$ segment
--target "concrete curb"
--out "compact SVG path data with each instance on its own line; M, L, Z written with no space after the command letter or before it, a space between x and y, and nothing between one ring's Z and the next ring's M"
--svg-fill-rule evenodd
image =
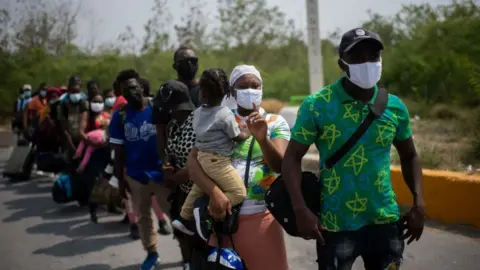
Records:
M424 197L426 202L426 213L429 218L444 223L469 225L480 228L480 176L454 172L430 170L423 170ZM403 206L407 206L411 205L413 201L410 191L405 183L401 172L401 168L397 166L391 166L391 180L399 205ZM318 165L319 159L318 154L307 154L302 161L302 168L307 171L318 172Z

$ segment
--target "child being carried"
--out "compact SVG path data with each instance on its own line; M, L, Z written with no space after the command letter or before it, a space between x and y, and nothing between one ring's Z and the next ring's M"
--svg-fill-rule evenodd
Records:
M103 145L106 141L107 135L106 130L108 127L110 117L107 113L103 112L104 107L103 98L101 95L96 95L92 100L90 104L91 108L91 116L94 120L92 124L93 124L95 129L91 131L86 134L86 140L82 140L79 144L74 155L73 159L77 159L81 158L83 153L83 157L76 171L79 172L83 172L85 169L93 153L96 149L95 145Z
M231 202L232 206L238 206L243 202L246 196L246 188L242 178L231 164L231 155L234 153L235 143L247 140L251 134L247 128L240 128L235 119L233 112L228 108L221 105L223 98L230 95L230 88L228 78L224 71L220 69L209 69L204 71L200 80L200 96L204 105L196 109L194 113L193 126L196 138L196 142L195 146L198 150L198 161L204 171L222 190ZM193 222L194 216L194 202L205 194L196 184L194 184L181 210L180 217L172 223L173 227L189 235L194 235L194 230ZM198 233L204 240L208 240L208 234L211 232L203 232L197 228ZM195 219L199 220L197 208L195 209Z

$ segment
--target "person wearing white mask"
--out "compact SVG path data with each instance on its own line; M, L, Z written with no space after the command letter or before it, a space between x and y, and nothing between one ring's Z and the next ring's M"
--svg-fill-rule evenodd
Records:
M317 245L318 269L351 269L357 257L362 257L366 269L399 269L404 251L404 239L408 239L408 243L419 240L422 234L425 218L424 202L422 188L422 169L412 136L409 114L405 104L397 96L387 93L386 89L377 87L382 71L382 61L381 54L384 47L378 34L361 28L355 28L345 33L340 42L338 63L345 76L306 98L300 107L283 163L282 174L294 211L299 234L306 239L316 239ZM323 187L319 187L318 198L321 202L321 213L313 213L307 206L302 189L302 159L312 144L314 143L319 151L320 160L319 164L320 178ZM413 206L407 214L401 217L390 178L390 156L392 145L396 148L400 157L403 177L413 196ZM360 134L355 130L363 130L358 127L366 127Z
M104 103L105 104L104 109L105 112L111 114L113 113L113 107L115 103L116 99L113 89L110 89L110 88L103 91Z
M84 98L81 91L82 81L80 75L73 75L69 78L68 85L67 95L65 98L57 107L57 114L59 122L61 125L61 129L64 136L65 147L71 155L76 152L76 148L81 141L86 139L85 129L87 124L89 104Z
M288 265L282 228L266 208L264 198L266 192L280 171L286 148L290 139L290 129L285 119L279 115L266 113L264 109L259 106L262 100L263 92L263 82L260 73L253 65L241 65L234 68L230 76L229 81L232 93L237 103L237 109L233 110L235 120L242 128L247 127L251 134L248 139L235 145L232 157L232 165L246 183L247 194L245 200L241 206L237 232L232 235L233 242L236 250L244 261L247 268L251 270L261 270L265 269L288 270ZM209 205L200 207L199 211L200 220L197 225L203 231L207 225L205 220L209 220L209 216L216 220L222 220L231 209L232 205L229 199L202 169L197 159L199 151L194 146L188 159L188 165L189 174L194 182L206 194L210 197ZM216 247L216 240L212 235L209 244ZM249 163L249 151L251 159Z
M89 105L89 109L87 117L87 121L81 123L81 130L83 138L79 143L74 156L73 159L82 159L77 168L77 173L81 175L82 181L84 181L86 191L81 198L77 199L82 203L86 204L88 201L92 223L96 223L98 221L96 213L97 208L97 204L89 199L95 183L95 179L98 177L108 164L110 156L110 151L108 147L107 132L111 117L112 116L104 111L104 100L102 94L96 93L91 98Z

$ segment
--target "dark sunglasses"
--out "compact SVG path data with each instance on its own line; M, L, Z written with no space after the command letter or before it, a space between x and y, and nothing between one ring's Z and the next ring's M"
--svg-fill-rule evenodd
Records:
M177 63L181 63L186 62L196 65L198 62L198 57L187 57L181 60L178 60Z

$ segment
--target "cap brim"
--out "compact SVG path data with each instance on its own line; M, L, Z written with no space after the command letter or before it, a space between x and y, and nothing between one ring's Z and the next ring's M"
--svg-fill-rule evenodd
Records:
M195 108L194 104L192 102L188 101L180 104L175 108L174 107L173 111L193 111Z
M370 37L366 36L368 37L358 38L343 50L343 52L347 52L350 50L359 43L365 41L371 41L378 44L380 48L380 50L383 50L384 48L383 43L377 39L372 37Z

